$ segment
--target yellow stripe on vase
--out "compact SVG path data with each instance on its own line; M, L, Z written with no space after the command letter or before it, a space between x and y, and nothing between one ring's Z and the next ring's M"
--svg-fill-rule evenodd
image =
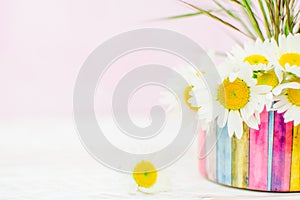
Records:
M249 127L245 124L244 123L244 128L243 135L241 139L237 139L234 135L232 141L232 186L234 187L243 188L247 188L248 186L248 170L249 162L248 164L249 152Z
M292 157L291 174L290 191L300 191L300 125L297 126L293 128L293 140L292 153Z

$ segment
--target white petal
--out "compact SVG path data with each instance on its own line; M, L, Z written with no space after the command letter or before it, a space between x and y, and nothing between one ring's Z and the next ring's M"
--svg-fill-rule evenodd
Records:
M240 111L242 119L244 120L248 118L249 117L248 114L250 113L245 112L245 109L241 109Z
M270 92L266 94L266 99L270 101L273 101L273 94Z
M253 87L253 89L251 89L257 93L261 94L265 94L271 91L272 89L272 87L270 86L261 85Z
M228 128L228 133L230 137L232 137L234 133L234 127L233 127L235 122L234 121L232 117L232 115L233 111L229 111L228 118L228 126L227 124Z
M286 66L286 71L289 72L290 72L298 76L300 76L300 70L298 66Z
M254 113L254 110L255 108L252 102L250 102L241 110L243 110L245 118L247 118Z
M287 123L293 121L295 118L296 117L293 111L293 109L289 109L289 111L288 109L284 115L284 122Z
M273 108L276 109L277 109L289 103L286 99L287 98L282 98L278 99L278 100L275 104L274 102Z
M277 108L277 112L280 113L282 113L289 109L291 106L292 105L288 103L281 106L282 107Z
M240 139L242 137L243 131L243 126L242 119L240 115L239 111L232 111L232 109L229 113L228 120L228 131L230 136L231 136L235 133L236 137Z
M257 120L259 125L261 122L260 113L256 112L255 113L255 117Z
M283 73L281 69L280 70L281 66L277 67L276 66L274 70L277 77L279 81L279 83L281 83L283 79Z
M229 76L229 80L230 82L234 82L238 76L238 74L234 72L232 72Z
M219 118L218 116L218 121L217 122L219 127L223 128L226 124L228 117L228 111L226 108L225 111L220 113Z
M259 128L259 122L257 118L256 119L254 115L251 115L246 121L245 119L246 124L251 128L258 130Z
M300 84L296 82L292 82L288 83L285 83L280 85L273 89L273 94L277 96L277 95L281 94L282 90L289 88L296 89L300 89Z

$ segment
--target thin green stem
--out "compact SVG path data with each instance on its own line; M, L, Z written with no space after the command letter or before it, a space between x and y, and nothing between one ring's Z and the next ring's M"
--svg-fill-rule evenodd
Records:
M198 15L202 15L206 13L200 11L198 12L190 13L186 14L173 16L165 18L163 19L170 20L184 18L197 16ZM215 13L219 11L215 10L208 10L208 12L213 12Z
M289 3L290 5L290 0L286 0L286 4L287 4L285 8L286 8L286 25L288 32L288 33L292 33L292 31L293 27L292 29L291 17L290 8Z
M239 22L249 35L254 41L255 37L255 36L248 27L249 26L245 24L241 19L241 18L235 15L234 12L226 8L220 3L215 0L212 1L220 8L230 17Z
M281 0L276 0L274 7L274 20L275 18L274 23L275 32L274 36L276 41L278 42L278 38L280 33L280 8L279 1Z
M263 35L257 20L253 12L250 4L248 0L242 0L243 4L244 4L244 8L252 24L252 25L256 32L259 38L263 41L265 40L264 36Z
M271 0L266 0L265 2L268 9L270 20L270 25L272 36L274 36L275 24L275 19L273 7L270 1Z
M196 10L196 12L182 15L174 16L166 19L174 19L181 18L190 17L198 15L206 15L211 18L231 28L252 39L260 38L262 40L269 39L273 37L278 43L278 38L280 34L288 35L300 32L300 3L295 0L257 0L258 6L254 5L252 0L226 0L227 4L233 5L243 11L243 13L236 12L231 9L227 9L227 6L224 0L224 3L217 0L212 0L219 9L220 7L218 14L216 10L209 10L200 8L190 3L185 2L185 0L176 0L183 3ZM231 18L236 24L230 22ZM246 21L242 18L246 16L247 17ZM262 19L258 18L262 16Z
M262 14L264 18L264 21L266 28L267 37L270 39L272 36L271 32L270 25L267 14L266 13L264 5L262 1L263 0L258 0Z
M178 0L185 4L191 7L192 8L204 13L204 14L217 21L235 30L248 37L252 39L251 36L250 36L242 31L238 28L226 21L211 13L206 10L200 8L194 5L184 1L180 0Z

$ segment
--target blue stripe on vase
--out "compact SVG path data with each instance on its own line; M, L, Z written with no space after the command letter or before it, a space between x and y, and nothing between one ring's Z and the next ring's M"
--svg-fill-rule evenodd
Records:
M272 175L272 166L273 150L273 146L274 128L274 111L270 111L269 114L269 122L268 139L269 137L268 146L268 190L271 191Z
M224 128L219 128L217 125L217 164L216 162L217 168L217 175L216 173L217 182L223 184L227 185L231 185L231 158L232 154L231 149L231 139L228 134L227 128L227 124Z

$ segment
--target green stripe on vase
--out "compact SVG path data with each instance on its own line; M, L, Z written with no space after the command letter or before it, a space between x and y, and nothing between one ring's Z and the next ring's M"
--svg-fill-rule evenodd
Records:
M249 128L245 123L244 126L243 135L241 139L237 139L236 136L233 136L232 141L232 186L240 188L248 188L248 177L249 157Z
M300 125L293 128L293 137L292 152L292 156L291 171L290 190L291 191L300 191Z

